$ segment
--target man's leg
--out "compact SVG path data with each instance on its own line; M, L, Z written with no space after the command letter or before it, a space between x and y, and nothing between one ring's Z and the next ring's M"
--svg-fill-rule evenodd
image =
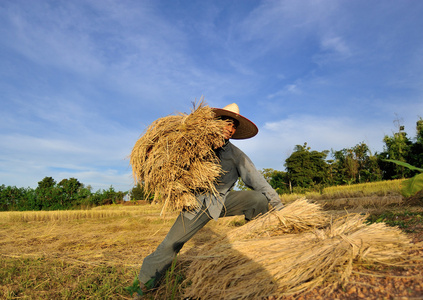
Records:
M164 274L177 254L183 246L190 238L210 221L209 215L205 212L200 212L199 215L190 220L184 216L183 212L179 214L179 215L174 224L163 241L152 254L148 255L144 260L138 277L141 283L144 284L153 279L156 283Z
M225 205L220 216L221 217L227 216L244 215L246 220L249 221L254 218L261 214L265 214L269 210L268 201L266 197L262 193L254 191L231 191L226 198Z
M184 217L183 213L180 214L165 238L155 251L144 259L138 278L143 285L151 279L160 279L172 262L176 255L188 240L211 220L207 212L202 212L191 220ZM221 217L227 216L244 215L246 220L250 220L268 211L268 202L266 197L261 193L253 191L231 191L226 198L225 205L220 216Z

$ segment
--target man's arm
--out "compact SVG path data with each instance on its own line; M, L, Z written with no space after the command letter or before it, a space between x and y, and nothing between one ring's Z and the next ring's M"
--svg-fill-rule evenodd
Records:
M248 156L243 153L239 150L241 152L239 156L238 167L238 171L241 178L247 187L262 193L268 200L271 206L276 209L279 210L283 208L283 205L280 199L278 194L276 192L265 179L263 175L258 171Z

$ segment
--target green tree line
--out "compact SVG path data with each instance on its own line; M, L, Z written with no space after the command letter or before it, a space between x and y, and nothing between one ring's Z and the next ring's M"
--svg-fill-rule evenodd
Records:
M57 183L52 177L46 177L38 182L38 186L34 189L30 188L20 188L2 185L0 187L0 211L10 211L15 210L19 211L34 210L62 210L96 206L106 204L117 203L122 201L127 192L115 191L112 186L106 190L99 190L93 193L90 186L85 186L75 178L64 179Z
M287 193L302 193L308 191L320 191L324 188L330 186L352 184L413 177L418 171L414 169L405 167L401 164L392 163L392 160L407 163L412 166L423 167L423 121L420 117L416 124L416 136L412 140L407 136L403 126L398 126L398 131L391 136L386 135L383 139L384 144L383 152L372 154L368 146L362 142L353 147L340 150L332 150L316 151L307 146L307 142L302 145L296 145L293 152L285 161L285 171L279 171L267 168L262 171L268 181L280 194ZM243 189L242 182L237 186Z

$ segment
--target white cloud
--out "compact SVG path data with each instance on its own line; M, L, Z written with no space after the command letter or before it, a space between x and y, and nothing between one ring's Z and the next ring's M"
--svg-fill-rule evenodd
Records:
M348 45L345 39L339 36L327 36L322 38L320 48L321 46L321 51L317 53L313 56L313 61L321 67L326 64L336 62L338 62L350 59L353 55L352 51Z
M289 1L264 1L248 15L248 17L241 23L239 28L245 40L267 41L264 43L258 43L258 46L265 51L278 45L284 48L292 48L300 42L319 31L327 22L327 20L335 16L339 5L337 1L304 1L298 1L293 0Z
M24 134L4 133L0 135L0 167L2 171L3 184L14 185L18 182L22 182L20 186L27 186L36 187L38 181L46 176L50 176L57 180L74 177L84 184L92 186L96 189L101 188L108 188L111 184L116 188L129 189L133 182L128 158L135 143L141 133L134 130L116 126L116 124L104 122L102 131L94 132L86 128L83 135L80 131L75 131L72 136L68 133L61 137L56 134L52 136L44 135L38 137Z
M51 177L58 182L66 178L75 178L85 185L90 185L94 191L101 189L108 189L111 185L117 190L126 191L131 189L133 185L132 171L127 168L128 162L124 162L121 167L115 165L108 169L101 168L94 165L87 164L83 166L76 164L68 163L64 162L56 167L52 167L49 163L42 160L38 161L30 160L22 160L11 158L4 160L0 160L0 176L2 180L1 184L8 186L27 187L36 188L39 181L46 177Z
M284 170L284 165L285 159L291 155L296 145L303 145L305 142L313 150L321 151L326 150L341 150L344 148L350 148L362 142L366 143L373 153L382 151L382 143L383 135L381 129L381 125L376 121L372 123L359 123L355 119L307 115L292 115L285 119L279 121L266 123L260 130L259 134L255 137L251 139L243 141L234 141L234 143L247 153L259 169L266 168L271 168L279 170Z
M343 56L347 56L350 55L350 51L351 52L349 48L341 37L326 37L321 42L323 50L333 51Z
M302 92L299 86L301 84L299 83L292 83L294 84L289 84L283 87L283 89L271 94L267 96L269 98L267 99L279 98L285 95L290 94L301 94Z

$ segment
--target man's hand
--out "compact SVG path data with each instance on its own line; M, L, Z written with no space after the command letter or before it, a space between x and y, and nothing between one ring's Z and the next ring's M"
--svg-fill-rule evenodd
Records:
M284 207L285 206L281 203L277 204L277 205L273 207L275 211L279 211L283 209Z

